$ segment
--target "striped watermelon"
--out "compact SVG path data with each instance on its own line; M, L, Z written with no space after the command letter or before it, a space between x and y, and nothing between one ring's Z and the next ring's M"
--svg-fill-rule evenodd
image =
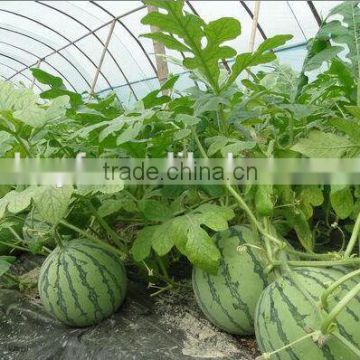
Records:
M311 301L307 300L302 291L296 286L291 278L286 274L275 281L265 289L257 305L255 319L255 329L258 346L262 352L271 352L300 338L310 331L319 330L321 325L321 320L317 314ZM346 360L359 359L337 339L330 335L324 345L321 347L309 338L270 357L279 360L300 360L304 359L319 360ZM319 299L326 286L346 274L346 270L339 268L324 269L316 268L299 268L293 271L299 283L303 285L302 289L306 289L315 302L319 305ZM360 347L360 296L356 296L348 305L337 318L338 332L355 346ZM352 287L360 281L360 277L355 279L347 281L334 295L329 297L329 310L333 307Z
M217 275L210 274L198 268L194 267L193 272L193 287L196 299L199 306L207 318L216 326L223 330L233 334L248 335L254 333L254 314L256 303L261 293L268 284L268 276L264 273L263 263L258 251L253 248L248 247L244 247L244 251L237 251L237 247L246 243L254 243L254 236L249 228L242 226L231 227L228 231L218 234L215 239L222 255L219 269Z
M47 311L54 315L61 321L70 326L82 327L94 324L106 318L116 311L125 298L127 281L125 268L117 255L107 248L83 239L69 241L63 248L57 247L48 257L43 264L40 273L38 285L41 300Z

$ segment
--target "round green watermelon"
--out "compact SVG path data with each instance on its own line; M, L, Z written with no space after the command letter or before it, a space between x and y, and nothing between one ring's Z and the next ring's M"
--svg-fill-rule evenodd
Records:
M64 323L70 326L83 327L98 323L109 316L118 309L124 300L126 292L127 281L125 268L118 256L106 247L83 239L67 242L64 247L57 247L48 257L43 264L40 273L38 287L41 300L46 310Z
M345 275L347 270L340 268L297 268L292 271L300 286L297 286L289 275L285 274L267 287L262 294L256 307L255 326L256 338L260 350L264 353L272 352L304 336L312 331L321 329L321 320L315 309L320 309L320 298L326 286ZM331 334L322 346L308 338L276 354L272 358L280 360L300 360L304 359L319 360L354 360L359 358ZM357 347L360 348L360 295L351 300L337 318L337 331L347 340ZM360 281L360 276L344 283L334 294L329 297L329 309L339 302L348 291ZM315 306L303 293L304 288L317 305Z
M268 275L264 273L264 265L265 261L260 256L260 251L251 247L243 246L241 252L236 249L245 244L254 244L254 237L252 231L248 228L244 226L235 226L224 232L220 233L215 237L215 241L222 255L219 268L216 275L208 273L201 269L194 267L192 276L194 293L198 304L205 316L217 327L229 333L243 335L250 335L254 333L254 314L257 301L261 293L268 284L270 279Z

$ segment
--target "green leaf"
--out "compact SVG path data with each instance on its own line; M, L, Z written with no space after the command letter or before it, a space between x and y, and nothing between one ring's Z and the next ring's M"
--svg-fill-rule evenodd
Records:
M181 140L187 137L191 134L191 129L187 128L186 129L182 129L178 131L175 133L174 134L174 140L177 141Z
M301 202L301 209L307 219L311 218L313 214L313 207L319 206L323 204L324 198L323 193L320 187L315 185L313 186L309 185L304 187L304 188L301 192L299 198Z
M52 88L52 89L45 91L40 94L41 99L53 99L64 96L68 96L70 98L70 102L73 107L77 107L83 104L84 104L81 94L76 93L65 89L56 88Z
M69 100L68 96L63 96L53 100L47 108L43 108L35 104L25 109L18 110L13 113L13 117L19 120L25 124L30 126L34 128L38 128L42 127L47 124L52 125L59 124L65 117L66 111L69 106Z
M208 148L208 156L210 156L210 157L214 155L225 147L229 141L229 140L227 137L223 136L215 136L217 137L209 138L207 140L208 143L211 142L210 146Z
M309 224L304 213L301 210L297 209L297 211L293 216L294 229L302 246L308 251L312 251L313 249L313 237L311 229Z
M106 123L109 125L101 131L99 135L99 142L101 142L105 140L109 135L115 135L113 134L121 130L125 125L125 117L122 115Z
M228 228L228 221L234 217L234 213L232 209L209 204L203 204L194 210L182 216L179 216L166 222L161 225L157 226L152 239L152 246L158 255L162 256L168 253L172 248L175 245L179 251L187 257L191 262L207 271L215 273L217 270L220 254L216 246L205 230L201 226L205 226L215 231L222 231Z
M173 88L178 80L180 76L181 75L170 75L168 79L162 84L160 89L161 91L165 90L169 90Z
M293 38L293 35L287 34L279 34L281 35L276 35L263 41L259 46L256 51L256 52L260 53L264 53L266 51L270 51L281 46L285 45L285 43Z
M22 191L12 191L8 193L2 198L0 200L0 220L4 215L7 210L14 214L20 213L29 207L34 196L36 196L42 192L42 187L31 186Z
M223 87L223 91L224 90L234 83L234 82L243 71L247 68L270 62L276 59L276 57L273 53L269 51L274 49L285 44L289 40L294 36L290 35L277 35L264 41L258 48L254 53L244 53L236 56L235 61L231 69L231 74L228 79L226 83Z
M175 245L181 253L185 254L185 250L187 239L187 218L183 216L181 216L176 218L171 221L171 226L169 230L169 235Z
M348 218L351 214L354 206L354 200L349 186L342 186L332 185L331 188L330 198L331 204L336 214L340 219L344 219Z
M101 122L100 122L93 124L92 125L83 127L74 133L74 134L70 137L74 139L79 138L85 138L93 131L97 129L105 126L109 124L109 122L107 121L103 121Z
M139 209L143 214L145 218L151 221L158 221L162 222L170 219L172 215L171 211L167 206L160 202L155 200L142 200L139 205Z
M190 226L188 233L188 239L185 250L185 254L192 263L208 272L212 273L216 273L218 265L220 258L220 251L216 246L213 241L209 236L206 231L199 227L195 226Z
M122 183L114 185L79 185L77 188L77 193L82 196L93 195L100 193L103 194L115 194L123 190L124 188L124 184L122 181Z
M356 119L360 119L360 106L347 106L345 107Z
M186 126L193 126L199 123L200 122L200 118L198 118L198 117L185 114L179 114L175 116L175 121L180 122L181 122Z
M328 62L334 58L343 50L342 47L338 46L333 46L328 48L327 48L311 57L306 63L306 71L310 71L315 70L319 68L324 64L322 63Z
M225 207L220 207L215 205L207 204L203 204L191 213L190 217L194 219L200 224L206 225L209 228L215 231L225 231L228 227L228 221L232 219L235 215L232 209Z
M138 122L131 126L126 129L117 137L116 144L119 145L120 145L129 141L133 141L137 137L141 130L143 125L142 124L141 122Z
M69 206L71 202L72 195L74 190L72 186L65 186L58 188L51 186L47 186L43 188L41 193L34 197L34 203L38 211L40 216L49 223L55 225L64 218L67 213Z
M222 148L221 152L224 157L229 153L233 153L234 157L240 155L244 151L253 149L256 145L256 142L250 141L238 141L234 143L227 145Z
M52 240L53 236L52 227L46 222L44 220L39 214L36 208L32 208L31 212L26 216L22 231L24 240L29 243L32 249L36 248L40 249L44 243Z
M359 123L354 121L345 119L338 118L336 119L330 119L328 122L329 125L341 132L347 135L354 143L359 143L360 145L360 127Z
M140 262L147 258L150 254L151 250L152 238L154 233L156 229L156 225L151 227L146 227L139 231L135 240L132 247L131 252L135 261Z
M150 37L155 38L171 49L185 52L185 57L182 64L189 69L199 71L213 89L217 92L219 89L219 77L220 73L219 62L222 59L226 59L236 55L236 51L232 48L222 44L225 42L236 38L241 33L241 27L239 22L233 18L222 18L206 24L203 20L196 16L183 11L184 2L179 0L169 1L159 1L149 0L144 2L149 5L153 5L165 10L166 13L161 12L152 12L148 14L142 19L142 23L147 25L156 26L159 28L162 35L150 35ZM170 34L176 35L176 41L173 40ZM190 53L191 57L186 56Z
M308 157L319 158L339 158L343 156L347 153L351 151L355 151L360 149L360 146L355 144L345 137L336 135L331 133L326 133L316 130L314 130L309 134L307 138L300 139L300 141L291 148L292 150L300 153Z
M272 213L274 205L273 202L273 189L272 185L260 185L262 186L258 186L256 191L255 198L255 204L257 213L261 216L270 216Z
M156 228L152 238L152 246L153 248L159 256L163 256L167 254L173 247L174 245L174 240L172 236L170 236L170 235L172 224L171 222L167 222L162 225L157 227Z
M360 10L358 5L359 1L344 1L330 11L329 16L342 16L342 22L336 20L326 24L321 30L329 34L334 42L344 44L349 51L345 56L351 61L353 68L353 73L356 78L359 79L360 60L360 38L359 34L360 22Z
M152 33L140 35L143 37L149 38L153 40L161 43L165 46L170 49L175 50L182 52L191 51L188 47L180 42L170 35L164 34L165 33L160 33L156 32L158 33Z
M27 108L31 108L37 103L38 97L29 89L20 88L15 88L12 84L5 82L0 82L0 111L9 111L11 112L19 110L26 110Z
M61 88L64 86L63 81L60 77L54 76L38 68L33 68L29 70L31 70L32 74L36 80L42 84L48 85L55 88Z
M123 207L123 205L121 201L113 199L107 199L102 202L100 207L98 209L98 213L101 217L105 217L111 215L120 211Z
M0 277L6 273L10 268L12 263L14 263L16 259L16 257L10 256L0 256Z

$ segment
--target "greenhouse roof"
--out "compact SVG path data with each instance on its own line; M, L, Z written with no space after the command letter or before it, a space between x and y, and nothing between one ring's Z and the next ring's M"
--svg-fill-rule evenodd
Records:
M157 87L157 69L152 40L140 37L142 33L148 32L147 26L141 24L141 19L149 9L140 1L0 1L0 77L5 80L29 85L33 83L30 68L37 67L63 78L67 87L78 92L88 91L103 92L115 89L123 99L137 98ZM282 33L291 33L295 37L287 44L288 50L284 52L285 60L296 68L300 65L304 52L297 52L317 31L320 21L337 2L312 1L261 1L259 12L255 45L265 38ZM207 21L226 16L236 17L242 23L242 34L239 40L232 41L231 45L239 51L248 51L253 23L255 1L186 1L187 10L198 14ZM183 71L179 66L169 62L169 72L176 73ZM41 84L35 83L34 87L41 91ZM169 57L176 53L166 52Z

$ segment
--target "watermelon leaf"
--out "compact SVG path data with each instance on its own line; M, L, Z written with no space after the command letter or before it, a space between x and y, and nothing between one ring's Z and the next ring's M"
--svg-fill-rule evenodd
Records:
M10 268L12 264L16 259L16 257L10 256L0 256L0 277L6 273Z
M58 188L52 186L48 186L43 188L41 193L37 195L34 199L34 204L38 211L40 216L46 221L51 224L56 225L66 216L69 206L71 202L72 195L74 190L72 186L66 186Z

